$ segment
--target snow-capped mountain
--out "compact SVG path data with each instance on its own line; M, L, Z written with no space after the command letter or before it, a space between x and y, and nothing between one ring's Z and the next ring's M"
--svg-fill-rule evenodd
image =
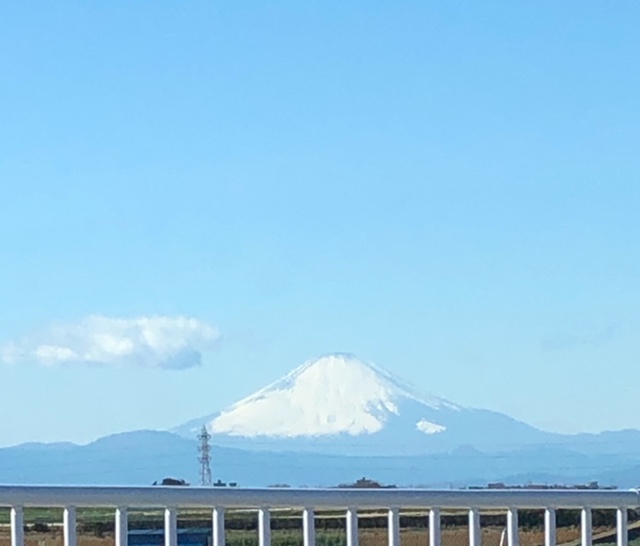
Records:
M289 450L326 452L340 454L412 454L445 451L465 446L488 450L511 448L543 441L553 436L496 412L467 408L435 396L421 394L399 378L371 363L361 361L353 355L338 353L307 362L279 380L221 412L188 422L174 431L193 438L205 424L217 445L285 451Z
M190 422L177 429L185 438L168 432L136 431L111 435L82 446L67 443L51 444L30 444L0 449L0 483L144 485L165 477L179 477L196 484L198 479L198 444L195 438L204 423L213 434L212 465L215 479L259 487L280 483L304 486L329 486L352 482L364 475L386 483L408 486L459 487L498 481L516 485L528 481L543 483L584 483L598 479L602 484L637 487L640 431L632 430L563 436L544 433L499 413L467 408L439 397L423 395L389 373L350 355L332 354L304 364L285 377L219 413Z

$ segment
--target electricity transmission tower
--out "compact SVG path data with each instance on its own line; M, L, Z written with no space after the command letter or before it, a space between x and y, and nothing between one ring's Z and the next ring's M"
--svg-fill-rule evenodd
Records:
M209 442L211 437L206 428L206 426L203 426L199 435L197 436L200 443L198 450L200 454L199 458L200 468L200 473L201 485L206 486L210 486L212 482L210 463L211 459L211 447Z

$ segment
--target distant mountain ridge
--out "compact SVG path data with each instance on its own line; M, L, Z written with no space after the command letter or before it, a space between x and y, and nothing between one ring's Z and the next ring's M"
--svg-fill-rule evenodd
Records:
M634 455L590 455L559 446L535 446L507 452L487 453L468 447L462 447L447 453L413 456L344 456L310 453L248 451L217 446L212 446L212 477L227 482L237 482L242 487L265 487L276 483L294 486L335 486L341 483L351 483L363 476L388 484L443 488L482 485L492 482L503 482L508 484L539 483L581 484L593 481L626 488L640 486L640 447ZM197 442L168 432L150 431L137 431L107 436L84 446L72 445L61 450L54 444L50 449L43 443L38 450L28 445L0 448L0 483L11 484L128 485L149 485L166 477L181 478L194 485L198 485L198 459Z

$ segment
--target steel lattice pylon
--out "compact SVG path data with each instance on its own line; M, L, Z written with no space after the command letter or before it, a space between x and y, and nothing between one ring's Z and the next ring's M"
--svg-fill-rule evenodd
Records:
M200 454L199 458L200 468L200 477L201 485L206 486L210 486L212 482L210 462L211 460L211 448L210 443L211 435L205 426L203 426L199 435L198 436L199 443L198 450Z

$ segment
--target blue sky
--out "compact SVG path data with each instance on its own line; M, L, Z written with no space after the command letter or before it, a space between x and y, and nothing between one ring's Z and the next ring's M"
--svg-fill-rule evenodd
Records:
M108 433L139 428L166 428L226 406L312 357L347 350L404 376L420 388L466 405L495 409L549 430L575 432L640 426L636 401L640 340L640 190L639 5L633 1L614 2L292 2L75 2L4 2L0 7L0 339L3 348L0 446L30 440L87 441ZM178 359L164 343L121 359L115 329L139 328L144 317L154 334L168 335L183 351ZM83 336L95 329L112 345L102 365L68 362L64 354L31 350L66 340L80 360L92 351Z

